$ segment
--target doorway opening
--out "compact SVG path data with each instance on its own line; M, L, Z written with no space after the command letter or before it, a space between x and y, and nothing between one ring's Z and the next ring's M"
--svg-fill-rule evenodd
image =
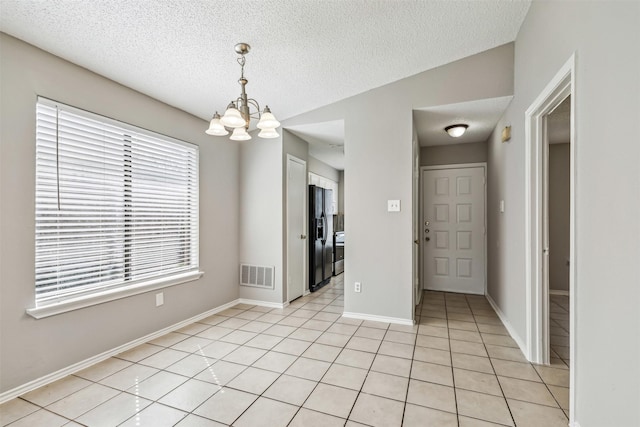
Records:
M575 292L577 280L575 257L575 238L576 150L575 131L575 56L572 56L549 83L525 113L525 150L527 157L525 176L526 199L526 259L527 359L533 363L545 365L575 361ZM567 143L566 147L556 149L554 142L554 126L561 115L568 123L565 139ZM573 422L575 399L574 380L575 376L574 363L569 363L569 403L570 421ZM567 186L568 179L568 193L558 196L562 186ZM555 238L568 235L565 243L569 248L562 248L562 239ZM562 159L562 148L567 151L568 161ZM557 163L564 164L564 171L557 172ZM558 197L564 198L563 207L558 207ZM564 183L560 172L564 172ZM562 222L563 214L566 222ZM568 216L566 211L568 201Z
M570 128L571 96L567 96L547 117L548 149L548 189L547 193L548 207L548 230L549 256L548 271L549 293L549 332L550 362L552 366L570 367L569 288L570 248L570 193L571 175L570 154L571 150L570 137Z

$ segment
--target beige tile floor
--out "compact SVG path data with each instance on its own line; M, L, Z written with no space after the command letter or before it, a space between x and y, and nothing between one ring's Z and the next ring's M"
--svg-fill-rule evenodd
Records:
M427 292L416 312L418 325L407 326L343 318L343 287L340 276L332 284L279 310L241 304L133 349L0 406L2 425L38 427L77 426L167 426L190 427L221 426L387 426L566 426L568 422L568 371L564 349L567 340L556 341L552 367L530 365L483 296ZM553 306L554 337L564 337L563 304L562 300Z
M560 295L550 295L550 337L551 357L560 359L568 366L570 365L569 346L569 297Z

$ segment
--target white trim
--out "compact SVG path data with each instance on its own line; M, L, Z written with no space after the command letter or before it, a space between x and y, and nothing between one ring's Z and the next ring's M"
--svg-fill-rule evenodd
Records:
M423 292L425 291L434 292L444 292L448 293L457 294L482 295L486 295L486 292L475 292L464 290L458 290L438 289L424 289Z
M548 290L543 275L545 262L544 247L544 210L543 199L546 182L543 168L545 161L544 157L546 144L545 117L572 92L572 78L575 60L573 55L564 65L526 111L525 116L525 152L527 161L525 161L525 250L527 330L527 359L532 363L549 364L548 306L545 302L548 298ZM574 199L574 186L572 177L571 205ZM570 264L575 268L574 262L570 258ZM572 217L570 229L574 226ZM571 141L572 152L575 148Z
M548 306L548 288L544 286L542 275L542 218L543 214L542 199L542 150L545 136L543 132L544 116L550 113L562 100L571 94L570 133L570 266L569 291L570 321L570 424L577 425L574 420L576 405L576 366L579 362L576 357L576 284L578 279L577 258L576 210L577 178L577 149L575 116L576 92L576 55L574 52L526 111L525 116L525 257L526 306L527 359L534 363L549 363Z
M172 325L99 354L49 374L7 391L0 394L0 404L26 393L80 371L116 355L183 327L230 308L242 302L244 300L237 299ZM263 305L267 303L258 304L254 302L254 305Z
M550 289L549 291L549 295L568 296L570 296L570 292L566 290L554 290Z
M361 313L347 312L343 312L342 317L349 318L364 320L397 324L411 326L413 326L415 323L413 319L407 319L374 315Z
M99 354L59 370L0 394L0 404L75 373L94 365L116 355L181 328L240 304L245 304L276 308L285 308L289 303L277 303L246 299L237 299L172 325Z
M580 427L580 424L576 421L572 421L574 422L570 422L569 425L571 427Z
M308 171L307 174L307 184L312 185L311 180L312 176L315 177L327 180L337 185L340 184L332 178L316 173L317 172Z
M421 173L423 170L431 170L454 169L472 168L481 167L487 167L487 162L479 162L475 163L452 164L448 165L440 165L420 166Z
M200 279L205 273L201 271L195 271L156 279L124 287L120 287L90 294L39 307L25 309L28 314L36 319L40 319L87 307L112 301L119 299L189 282Z
M519 347L522 353L526 356L526 347L525 343L517 333L514 327L510 323L507 318L489 294L487 294L486 297L490 304L513 339Z
M421 282L422 268L422 254L420 242L422 234L421 231L421 211L422 201L421 193L420 148L416 133L412 139L413 162L412 167L412 231L414 242L412 246L412 276L413 284L412 299L414 308L412 317L415 322L416 318L416 312L415 307L421 303L423 295L423 286Z
M285 214L287 243L286 246L286 261L287 265L286 278L286 301L291 301L288 294L289 290L289 278L290 274L289 269L290 267L288 239L290 230L289 225L289 175L290 171L289 166L290 161L301 164L304 168L304 172L305 178L308 177L307 162L292 155L287 152L286 183L286 199ZM303 242L303 251L302 258L303 262L302 273L302 296L305 296L305 290L308 290L307 265L308 255L308 236L307 223L308 214L307 209L308 203L307 199L308 189L307 179L305 180L304 185L305 190L303 194L303 234L307 236L305 242Z
M422 198L424 195L424 189L422 188L423 178L423 173L428 170L464 169L482 167L484 170L483 180L484 192L484 259L485 266L484 271L484 295L488 295L488 236L487 213L487 184L488 180L487 173L488 171L487 162L479 162L475 163L469 163L445 165L421 166L420 171L419 183L420 189L420 219L424 218L424 211L423 213L424 204ZM422 285L422 291L431 290L426 288L426 280L424 279L423 268L424 258L421 252L420 267L420 278ZM455 291L443 290L447 292L457 292ZM465 292L474 294L473 292Z
M274 302L269 302L257 300L248 299L240 298L240 299L236 301L241 304L255 305L258 306L273 308L281 309L287 307L289 304L289 302L278 303Z

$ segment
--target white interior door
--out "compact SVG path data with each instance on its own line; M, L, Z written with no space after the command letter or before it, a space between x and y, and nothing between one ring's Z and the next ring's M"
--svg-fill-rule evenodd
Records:
M289 155L287 161L287 277L287 302L302 296L307 282L305 273L306 247L306 179L306 162Z
M485 294L486 269L485 218L485 167L480 166L446 169L434 169L424 170L422 175L423 207L422 212L423 276L425 289L433 290L479 294Z

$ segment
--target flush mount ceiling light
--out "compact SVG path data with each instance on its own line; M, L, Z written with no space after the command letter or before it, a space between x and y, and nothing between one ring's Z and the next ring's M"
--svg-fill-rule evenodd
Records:
M261 131L258 136L264 138L277 138L279 135L276 129L280 124L271 112L267 105L261 113L258 102L254 99L248 98L245 87L248 81L244 76L245 55L250 52L250 45L246 43L239 43L235 45L235 52L240 55L237 60L241 67L241 76L238 82L241 86L241 95L235 100L231 101L222 117L216 112L210 122L210 127L204 132L210 135L221 136L227 136L232 129L231 140L242 141L251 139L251 136L247 132L252 118L259 119L257 126ZM254 112L250 111L253 106Z
M468 127L468 125L464 124L455 124L445 127L445 129L444 129L450 136L455 138L460 137L463 135Z

